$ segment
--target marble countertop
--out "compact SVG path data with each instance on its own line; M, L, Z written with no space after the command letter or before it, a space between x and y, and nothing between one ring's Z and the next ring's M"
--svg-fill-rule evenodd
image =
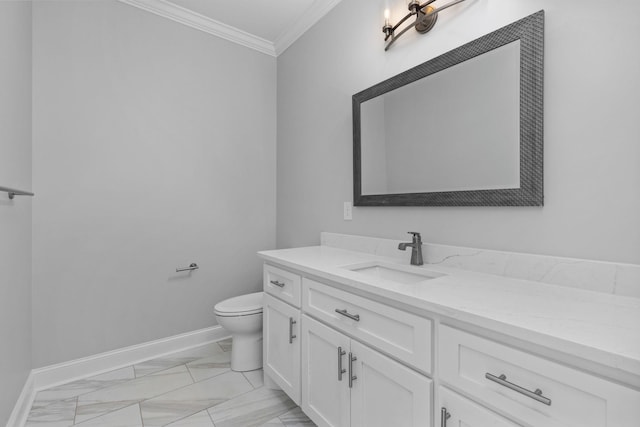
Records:
M268 262L274 263L334 282L346 290L355 289L422 310L439 314L581 358L588 361L640 377L640 299L607 294L463 270L437 265L427 265L416 267L442 274L443 276L413 284L402 284L379 278L366 276L342 267L363 263L375 262L408 266L408 261L326 246L307 247L259 252L259 256Z

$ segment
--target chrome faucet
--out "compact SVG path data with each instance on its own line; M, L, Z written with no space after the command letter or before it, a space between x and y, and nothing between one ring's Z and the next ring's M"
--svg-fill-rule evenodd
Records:
M400 243L398 247L399 250L406 250L407 247L412 247L411 262L410 260L411 265L423 265L422 249L422 245L421 236L419 232L407 232L413 235L411 243Z

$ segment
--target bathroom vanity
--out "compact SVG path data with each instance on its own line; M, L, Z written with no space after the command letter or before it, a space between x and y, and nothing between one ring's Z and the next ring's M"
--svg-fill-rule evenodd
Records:
M436 426L635 427L640 425L640 299L612 295L429 264L417 268L404 259L327 246L320 246L259 252L264 263L264 374L284 390L318 426Z

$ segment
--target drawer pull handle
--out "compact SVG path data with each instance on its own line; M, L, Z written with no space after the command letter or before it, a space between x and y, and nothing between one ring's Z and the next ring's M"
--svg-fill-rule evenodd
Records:
M347 352L341 348L343 347L338 347L338 381L342 381L342 376L346 371L347 370L343 368L342 363L342 358L346 353Z
M447 411L446 407L442 407L441 410L441 427L446 427L447 423L447 421L451 416L451 414Z
M489 373L485 373L485 378L497 383L501 385L524 395L546 405L551 406L551 401L549 398L542 396L542 390L538 389L531 391L517 385L506 380L506 375L502 374L497 377Z
M293 333L293 327L297 322L292 318L294 317L290 317L289 322L289 343L291 344L293 343L293 339L297 337Z
M357 314L351 314L347 312L347 309L335 309L335 312L340 314L353 320L358 321L360 320L360 316Z
M349 356L349 364L348 366L349 370L348 374L349 378L349 388L353 388L353 381L357 379L357 375L353 375L353 362L357 360L357 359L350 351Z
M285 283L284 282L280 282L276 280L271 280L270 283L276 286L283 288L285 285Z

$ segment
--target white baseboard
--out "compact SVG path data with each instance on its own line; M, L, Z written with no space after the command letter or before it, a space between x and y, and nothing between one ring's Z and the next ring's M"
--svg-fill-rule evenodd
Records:
M33 402L36 392L33 379L33 371L31 371L28 376L24 386L20 395L6 425L8 427L23 426L25 423Z
M142 362L151 359L221 340L230 337L229 333L220 326L215 326L144 343L74 360L32 370L11 415L7 427L14 427L23 425L31 408L36 392L47 388L96 375Z
M79 379L88 377L135 364L150 359L227 338L229 334L220 326L216 326L202 329L165 338L82 358L45 367L34 369L33 374L34 386L37 391Z

